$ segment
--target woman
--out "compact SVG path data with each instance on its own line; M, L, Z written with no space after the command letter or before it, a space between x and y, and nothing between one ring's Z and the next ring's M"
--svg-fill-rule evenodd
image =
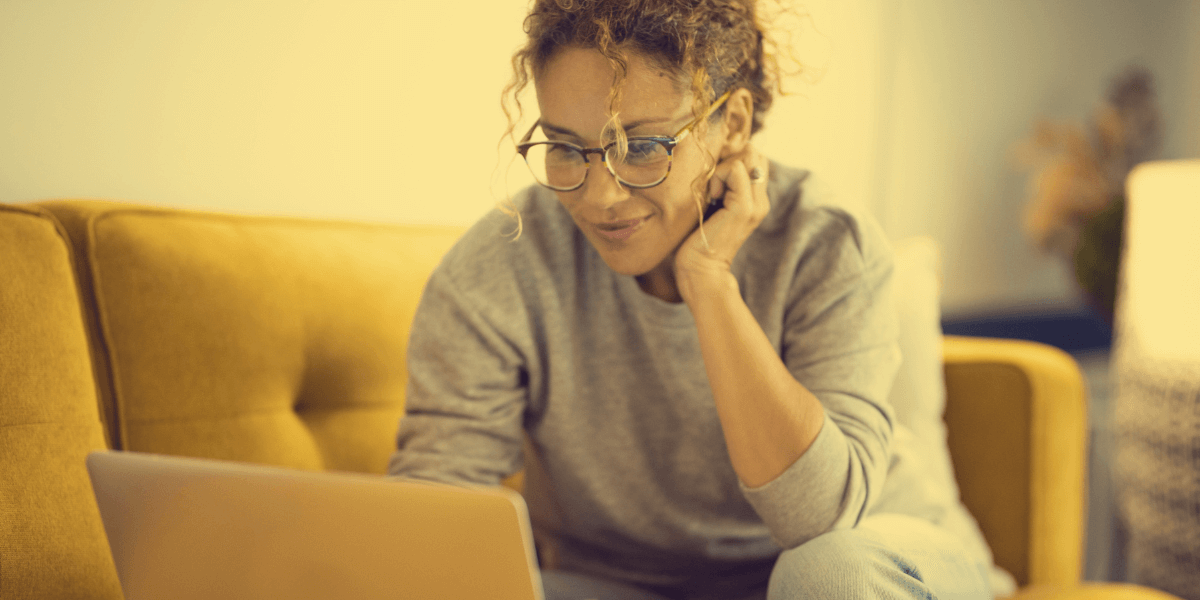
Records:
M814 205L804 195L806 173L770 163L750 144L772 99L766 78L772 72L752 0L536 0L525 25L530 39L514 59L513 97L532 80L541 117L518 146L540 184L514 199L522 234L512 240L512 220L497 211L481 220L451 251L430 279L414 322L410 347L408 413L401 426L391 473L450 482L495 483L522 468L548 598L987 598L987 555L935 523L946 508L920 495L919 467L903 462L886 398L899 361L890 292L891 254L877 226L838 210Z

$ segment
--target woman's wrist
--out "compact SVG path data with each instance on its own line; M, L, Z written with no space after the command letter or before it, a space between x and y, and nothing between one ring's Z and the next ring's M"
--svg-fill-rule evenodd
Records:
M706 301L723 299L727 297L740 299L740 289L735 277L727 268L692 269L677 271L676 276L676 283L680 295L694 313L698 307Z

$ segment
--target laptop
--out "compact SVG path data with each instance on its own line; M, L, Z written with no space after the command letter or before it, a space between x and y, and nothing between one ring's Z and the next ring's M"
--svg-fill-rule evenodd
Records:
M503 488L467 488L378 476L300 471L233 462L104 450L88 454L87 466L126 600L175 598L187 600L288 598L296 600L361 599L465 599L544 600L526 507L519 494Z

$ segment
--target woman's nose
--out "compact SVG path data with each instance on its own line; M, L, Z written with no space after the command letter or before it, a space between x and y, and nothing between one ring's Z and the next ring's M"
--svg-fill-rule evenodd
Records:
M608 169L602 160L596 155L589 157L588 172L583 186L580 191L581 199L585 202L605 209L629 197L628 189L623 186Z

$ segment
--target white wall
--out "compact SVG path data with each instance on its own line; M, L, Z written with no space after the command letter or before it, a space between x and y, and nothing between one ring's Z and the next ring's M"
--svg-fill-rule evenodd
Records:
M873 210L872 199L876 194L883 100L887 78L885 52L889 31L884 25L888 15L879 0L811 0L803 5L806 14L796 22L795 54L806 70L800 77L785 81L786 95L777 97L763 129L755 141L758 148L780 162L810 169L821 181L824 198L860 210Z
M520 41L526 0L439 2L352 0L212 0L208 2L0 0L0 202L66 197L99 197L204 209L402 222L471 223L507 193L529 183L527 173L496 145L505 122L499 108L499 91L509 77L509 56ZM945 305L951 315L1024 305L1070 304L1073 292L1062 266L1033 252L1019 229L1025 177L1008 165L1008 149L1042 116L1080 119L1097 103L1111 75L1134 59L1147 61L1159 77L1168 123L1179 128L1168 140L1170 155L1200 155L1200 46L1200 0L1007 0L813 0L803 3L813 17L801 26L799 55L820 77L790 84L800 94L780 99L757 143L770 155L787 163L811 167L837 192L836 201L873 210L893 237L930 234L946 248Z
M502 123L498 93L507 79L509 53L520 41L524 0L488 0L471 3L427 2L214 0L203 2L29 0L0 3L0 202L69 196L105 197L185 207L397 221L469 223L493 205L489 189Z

